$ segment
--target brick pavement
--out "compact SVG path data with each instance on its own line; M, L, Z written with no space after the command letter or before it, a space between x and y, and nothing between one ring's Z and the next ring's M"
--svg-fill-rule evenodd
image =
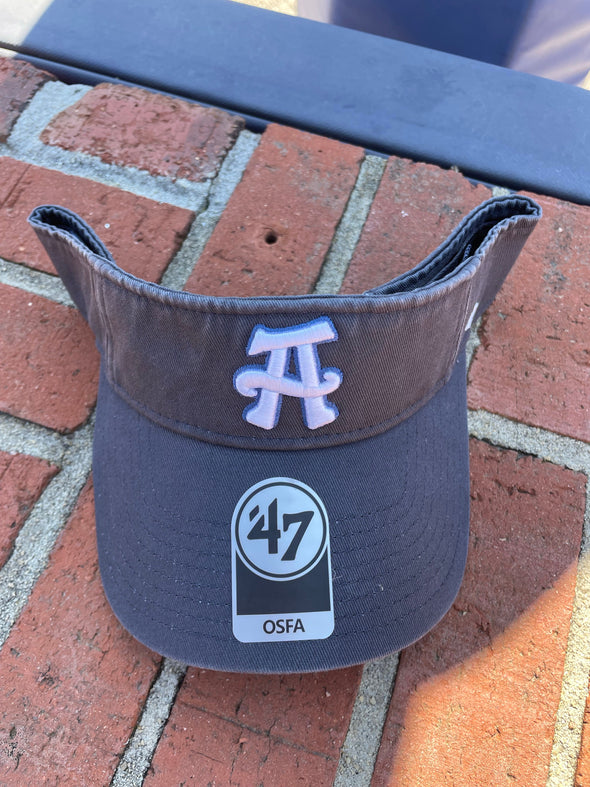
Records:
M271 124L259 138L228 114L122 86L68 87L27 65L0 60L0 658L0 784L95 785L351 785L590 785L590 708L586 708L590 670L590 568L587 554L589 515L587 480L590 472L588 346L590 208L540 196L545 215L500 294L471 337L469 384L472 501L471 548L464 585L451 611L431 633L401 653L366 666L310 675L272 676L233 675L186 667L154 654L121 629L104 598L97 571L89 448L97 381L97 356L91 336L24 220L33 204L63 203L89 220L124 268L145 278L212 294L268 294L363 290L408 269L438 244L465 213L491 194L487 186L470 184L460 173L396 158L383 161L343 143Z

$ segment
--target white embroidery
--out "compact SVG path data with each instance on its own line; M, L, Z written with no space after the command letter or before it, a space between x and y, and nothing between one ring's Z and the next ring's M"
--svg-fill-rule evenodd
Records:
M321 368L317 350L317 344L336 340L339 336L329 318L320 318L313 321L288 328L272 329L260 324L253 329L247 349L248 356L269 353L266 366L243 366L234 374L234 386L239 393L248 397L259 396L255 403L245 408L242 415L247 422L268 430L275 427L279 419L282 396L286 395L300 398L304 422L308 428L315 429L330 423L338 417L338 408L327 400L326 396L338 388L343 377L339 368ZM298 376L287 373L293 350Z

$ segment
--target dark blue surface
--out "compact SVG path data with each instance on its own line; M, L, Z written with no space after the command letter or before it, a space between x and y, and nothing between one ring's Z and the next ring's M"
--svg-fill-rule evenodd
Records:
M590 70L590 4L585 0L504 0L485 3L472 0L346 0L298 0L298 14L303 17L338 25L498 65L575 85L581 84Z
M467 59L360 32L285 16L223 0L171 0L165 4L151 0L55 0L19 49L43 62L81 69L103 78L124 80L218 106L268 121L278 121L359 144L370 150L458 167L466 174L488 182L555 195L590 204L590 172L589 141L590 95L581 89Z
M530 11L531 0L496 0L486 3L469 0L368 0L299 0L298 11L302 16L395 39L441 51L448 52L498 65L508 65L509 58L518 40L521 29Z
M468 542L469 492L465 358L462 352L450 381L420 411L392 430L357 443L310 451L249 451L204 443L163 428L142 416L115 394L103 374L99 391L93 461L100 571L106 595L118 619L138 639L159 653L202 667L243 672L307 672L342 667L376 658L405 647L424 634L449 610L463 577ZM293 478L309 485L325 504L330 522L335 629L328 639L292 642L240 643L232 636L230 531L233 509L243 493L256 482L276 476Z

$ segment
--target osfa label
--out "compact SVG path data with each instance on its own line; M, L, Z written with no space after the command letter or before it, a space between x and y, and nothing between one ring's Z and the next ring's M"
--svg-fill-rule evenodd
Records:
M334 626L328 515L320 498L310 487L294 479L279 477L264 480L249 488L237 502L232 520L232 616L234 637L243 642L268 642L326 638L332 633Z

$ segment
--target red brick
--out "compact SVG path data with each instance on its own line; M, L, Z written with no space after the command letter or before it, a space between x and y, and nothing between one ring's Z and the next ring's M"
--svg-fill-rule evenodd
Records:
M144 783L145 787L177 787L192 785L196 787L224 787L228 785L251 787L282 785L305 787L331 787L334 779L335 764L321 756L286 744L274 738L258 734L215 716L192 710L189 714L182 715L172 711L177 721L165 732Z
M354 701L360 676L360 667L319 673L284 675L258 675L229 673L197 669L190 670L184 683L181 700L187 705L227 718L234 723L246 725L262 733L272 729L273 734L291 744L322 752L327 756L337 756L347 730L347 723Z
M344 281L342 292L349 293L362 292L383 283L415 266L439 245L469 211L491 196L489 189L481 185L473 185L459 173L434 166L393 157L388 162Z
M183 783L199 785L216 784L267 785L331 785L334 779L340 750L345 738L360 677L360 667L332 672L300 675L241 675L192 669L188 672L152 762L152 767L145 784L150 787L164 787Z
M9 135L15 123L34 95L47 81L54 79L52 75L38 69L26 62L5 58L0 58L0 142L5 142Z
M27 167L28 166L17 160L5 157L0 157L0 206L9 198L11 193L18 183Z
M243 119L214 108L209 108L138 88L112 84L101 84L86 94L75 104L58 115L40 135L43 142L70 150L81 151L97 156L107 163L134 167L175 180L182 177L197 182L213 177L244 125Z
M506 284L484 318L481 341L470 370L469 403L472 408L480 408L582 440L590 440L590 346L589 342L590 274L588 251L590 244L590 207L576 205L551 198L534 196L542 204L544 216L528 242Z
M31 420L62 432L74 429L86 420L96 400L99 360L92 333L77 310L0 283L0 364L2 371L0 378L0 410L27 420Z
M0 182L7 178L10 186L0 189L0 256L42 271L55 273L55 269L26 221L33 207L48 203L61 205L76 212L91 225L112 253L120 267L133 274L151 281L158 281L188 232L194 216L190 211L151 200L83 178L75 177L0 157Z
M372 785L456 785L545 785L547 776L573 602L577 559L580 546L585 498L585 476L511 451L504 451L472 440L472 509L470 550L464 583L455 604L439 625L423 639L402 653L394 690Z
M589 695L584 716L581 747L579 755L574 787L590 787L590 685L589 687Z
M129 737L132 733L158 668L160 659L128 635L115 619L104 597L98 572L93 523L92 487L87 486L51 557L48 568L37 583L26 607L4 646L0 663L0 783L9 787L46 784L98 786L109 783Z
M208 294L244 296L302 294L313 288L334 233L357 177L363 154L361 149L293 129L271 125L266 130L208 243L186 285L187 290Z
M0 206L9 198L11 193L18 184L21 177L27 166L21 162L7 157L0 157ZM1 249L0 253L4 253Z
M25 455L0 452L0 567L5 563L11 552L14 541L19 531L33 506L52 477L58 472L58 468L43 460Z

